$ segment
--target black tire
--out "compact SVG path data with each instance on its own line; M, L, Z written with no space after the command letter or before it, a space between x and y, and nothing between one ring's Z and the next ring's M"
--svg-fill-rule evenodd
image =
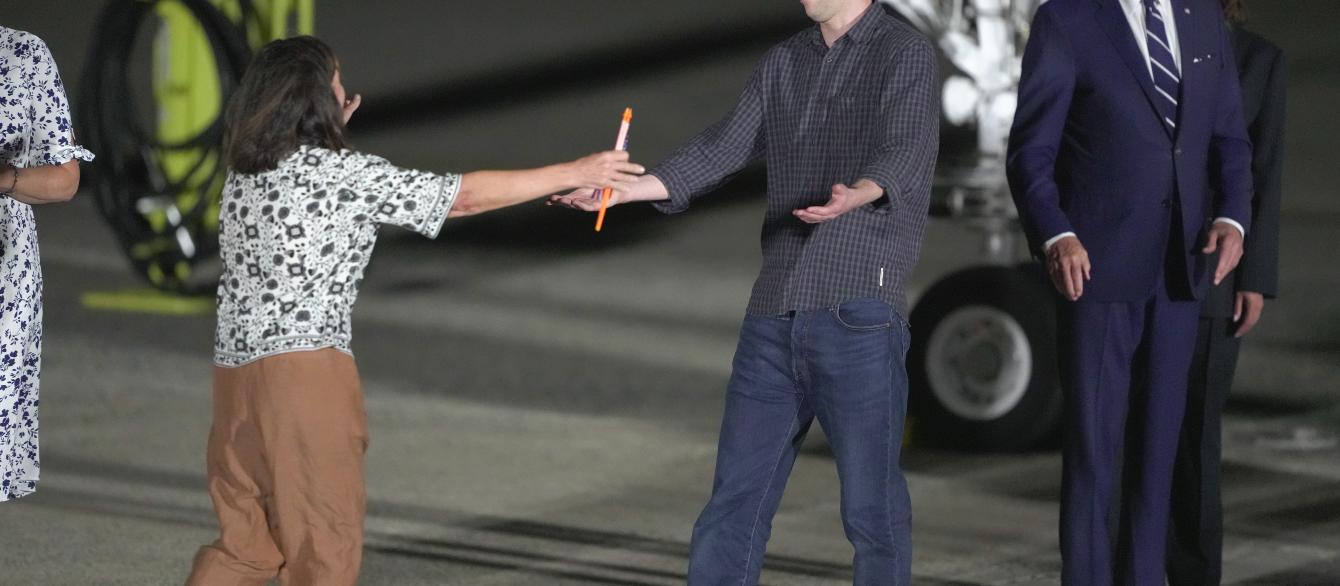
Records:
M196 136L175 144L162 143L153 136L153 130L136 116L136 105L152 97L131 87L132 56L138 39L151 33L146 29L159 0L107 0L101 12L82 79L79 136L97 156L90 177L99 211L112 230L136 273L159 289L176 293L213 295L221 268L218 258L217 209L224 168L220 160L223 130L222 115ZM224 105L238 84L251 55L243 29L206 0L174 0L187 9L202 28L214 55ZM178 210L180 219L165 227L153 227L138 206L145 198L174 197L185 190L184 184L170 185L161 180L163 174L155 153L183 150L199 153L192 177L206 176L195 189L198 203ZM241 3L244 15L252 14L248 0Z
M914 430L920 440L938 446L977 451L1020 451L1037 449L1055 442L1062 412L1062 400L1056 363L1056 329L1055 300L1036 264L1017 267L979 267L957 272L939 281L927 291L910 316L913 342L908 355L911 413L915 419Z

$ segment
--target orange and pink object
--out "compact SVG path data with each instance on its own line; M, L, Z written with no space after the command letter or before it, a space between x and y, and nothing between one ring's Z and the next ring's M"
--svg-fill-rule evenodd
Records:
M625 151L627 148L627 140L633 113L631 107L625 109L614 149L620 151ZM613 190L609 187L605 187L601 194L601 205L599 209L595 226L595 231L599 233L602 229L608 206Z

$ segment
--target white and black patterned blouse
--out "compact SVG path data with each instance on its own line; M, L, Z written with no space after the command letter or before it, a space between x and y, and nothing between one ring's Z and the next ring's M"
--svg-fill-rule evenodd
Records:
M351 312L381 224L397 225L432 238L437 235L459 191L461 177L397 168L382 158L353 151L333 151L303 145L274 170L252 175L229 173L224 189L221 216L221 253L224 269L219 288L215 362L222 366L238 366L276 353L332 347L351 354Z
M0 196L0 502L23 496L35 490L39 474L38 423L40 356L42 332L42 282L36 226L31 206L9 197ZM67 100L57 67L46 45L31 33L0 27L0 163L21 169L64 164L74 159L93 160L93 155L75 143Z

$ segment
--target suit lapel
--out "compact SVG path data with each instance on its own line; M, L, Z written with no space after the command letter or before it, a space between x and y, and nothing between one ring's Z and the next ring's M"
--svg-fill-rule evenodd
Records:
M1196 46L1191 36L1196 32L1188 0L1171 0L1177 30L1181 67L1180 77L1183 87L1182 94L1186 95L1187 74L1195 56L1189 52L1189 47Z
M1188 47L1193 45L1190 38L1194 30L1193 16L1188 0L1171 0L1171 5L1173 9L1176 23L1179 42L1179 53L1184 73L1192 56L1188 52Z
M1189 90L1188 85L1191 81L1187 73L1191 71L1191 66L1194 62L1193 57L1188 48L1195 45L1191 36L1195 32L1188 0L1171 0L1171 4L1174 14L1175 25L1177 28L1179 56L1181 65L1179 74L1181 87L1180 103L1177 129L1180 133L1182 124L1186 117L1182 114L1188 106L1187 97L1193 94Z
M1156 92L1146 61L1137 44L1123 9L1118 0L1098 0L1097 17L1103 30L1141 88L1146 98L1151 114L1160 120L1160 126L1166 127L1161 121L1161 115L1156 105Z

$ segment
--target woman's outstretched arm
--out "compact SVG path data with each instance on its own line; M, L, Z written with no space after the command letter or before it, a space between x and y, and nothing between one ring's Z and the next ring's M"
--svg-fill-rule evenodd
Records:
M608 151L591 155L578 160L539 168L515 171L477 171L463 175L460 190L449 216L456 217L478 214L539 198L555 193L575 189L597 189L608 187L623 191L646 170L640 165L630 162L628 152Z

